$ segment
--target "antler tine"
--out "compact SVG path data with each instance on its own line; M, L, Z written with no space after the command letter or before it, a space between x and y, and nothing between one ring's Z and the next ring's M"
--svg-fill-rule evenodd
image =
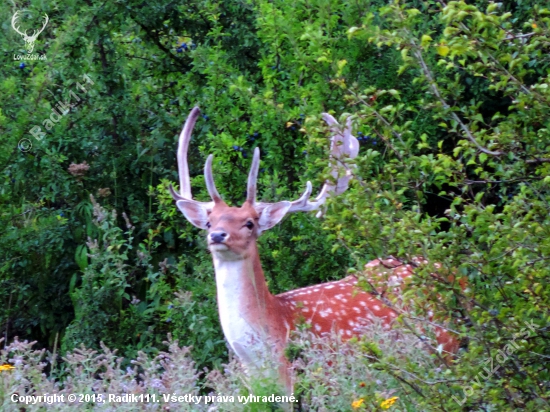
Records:
M199 107L195 106L191 111L187 118L179 138L179 142L177 154L178 170L180 182L180 189L181 197L188 199L192 199L192 195L190 183L189 168L188 169L187 155L189 143L194 126L200 113Z
M12 26L15 31L22 36L25 36L26 34L19 31L19 28L15 26L16 23L19 16L19 14L18 16L19 11L16 11L12 18Z
M212 164L213 156L214 155L210 154L207 159L204 170L204 175L207 189L209 194L214 202L218 202L222 201L221 197L218 192L214 181L212 170Z
M175 190L172 184L171 185L170 183L168 188L170 193L174 200L178 201L179 200L190 200L190 199L183 197Z
M214 184L212 173L212 155L209 156L205 165L205 173L206 185L209 193L212 198L213 202L199 202L192 199L189 170L187 159L187 155L189 143L191 137L191 133L200 113L199 107L195 106L191 111L180 134L177 153L178 169L180 184L180 193L176 192L172 185L169 186L169 191L176 202L181 201L189 201L199 205L207 210L212 210L216 202L221 201L221 198Z
M355 136L351 135L352 123L351 117L348 117L346 121L346 126L344 132L344 138L345 138L344 142L345 154L350 158L356 158L358 154L359 150L359 142Z
M309 203L310 203L308 200L311 195L312 189L312 185L310 181L307 181L306 185L306 189L300 198L296 200L291 202L291 207L288 212L295 211L306 211Z
M351 119L349 116L346 120L346 126L344 129L343 134L336 126L332 126L335 133L331 146L332 155L336 160L337 164L341 166L346 170L346 174L344 176L338 177L339 174L337 169L332 169L331 174L336 180L336 185L333 192L337 195L342 193L347 190L350 181L352 177L351 169L349 165L341 161L342 156L346 156L349 158L354 158L357 156L359 149L359 144L356 138L351 135Z
M260 160L260 150L257 146L254 151L253 160L250 170L248 178L247 189L247 201L253 205L256 203L257 189L257 182L258 172Z
M42 28L38 31L39 30L34 30L33 36L32 37L36 38L45 28L49 20L48 16L49 15L45 14L45 21Z
M45 28L48 22L49 22L49 18L47 14L45 14L45 21L43 26L40 32L42 32Z
M330 127L333 134L330 151L332 156L338 165L343 165L346 169L346 176L339 177L337 166L332 167L331 174L336 181L336 185L326 180L318 196L313 200L309 200L311 193L311 182L307 181L305 193L297 200L291 202L291 206L288 212L309 211L318 210L325 202L330 193L339 194L343 193L347 189L352 176L350 165L342 162L344 156L354 159L358 154L359 148L359 144L357 140L351 133L351 129L352 125L350 116L347 118L345 127L342 133L339 123L335 120L333 116L327 113L323 113L322 117ZM317 218L323 213L319 212Z
M322 113L322 117L329 126L338 125L338 123L334 117L331 114L327 113Z

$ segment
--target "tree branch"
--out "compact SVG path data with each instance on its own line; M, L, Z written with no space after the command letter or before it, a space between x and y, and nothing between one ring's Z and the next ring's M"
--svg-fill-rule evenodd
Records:
M550 158L534 158L536 159L532 159L526 160L526 163L531 164L546 163L550 163Z
M449 110L450 107L441 94L433 75L425 62L417 44L415 42L412 36L410 37L413 47L413 53L420 65L422 71L428 82L432 92L443 106L444 110ZM450 111L450 114L457 123L458 123L468 139L482 152L494 156L499 156L504 153L501 151L492 151L480 145L475 138L468 127L459 117L454 111Z

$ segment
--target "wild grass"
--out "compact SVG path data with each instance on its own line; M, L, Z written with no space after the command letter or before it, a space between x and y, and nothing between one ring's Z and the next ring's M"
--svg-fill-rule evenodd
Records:
M129 367L124 367L124 359L102 344L100 352L82 347L66 354L52 366L54 356L47 351L33 349L33 342L15 340L0 350L0 365L6 365L0 372L0 409L7 412L24 410L28 412L47 410L58 411L88 410L94 411L268 411L289 408L288 403L263 401L262 396L279 395L275 381L257 373L251 378L235 359L231 361L221 370L197 370L189 348L180 346L169 335L165 349L152 356L140 351ZM442 372L443 366L437 366L433 356L421 348L422 344L413 334L384 329L381 324L374 324L364 329L362 338L345 342L336 334L325 338L316 337L307 330L296 332L288 351L296 381L294 410L317 411L385 410L406 411L425 410L421 404L422 398L408 382L415 379L405 370L413 364L415 371L424 371L428 374ZM12 397L47 395L63 395L64 402L25 404L14 402ZM126 403L98 402L99 397L108 400L108 395L125 395L149 395L150 402L134 402ZM69 393L95 396L95 402L68 402ZM199 395L202 402L195 403ZM206 395L210 401L205 405ZM248 395L260 396L254 399Z

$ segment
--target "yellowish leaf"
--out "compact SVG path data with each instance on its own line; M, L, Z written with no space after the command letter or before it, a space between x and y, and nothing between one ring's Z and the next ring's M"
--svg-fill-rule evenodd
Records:
M442 56L445 57L447 56L450 50L451 49L447 46L445 45L441 45L437 47L437 53Z

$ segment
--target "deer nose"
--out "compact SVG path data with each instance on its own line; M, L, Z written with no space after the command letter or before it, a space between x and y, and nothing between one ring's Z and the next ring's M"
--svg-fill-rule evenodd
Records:
M211 232L209 236L212 243L223 243L227 237L227 233L222 231L218 231L214 232Z

